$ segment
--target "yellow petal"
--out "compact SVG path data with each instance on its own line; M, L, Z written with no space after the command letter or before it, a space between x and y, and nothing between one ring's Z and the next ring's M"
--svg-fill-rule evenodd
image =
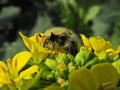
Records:
M39 59L40 61L45 60L48 56L49 52L50 52L48 48L41 48L41 50L39 52Z
M106 41L105 49L109 49L112 48L112 43L111 45L110 41Z
M4 84L0 84L0 89L3 85Z
M18 72L22 69L29 60L31 57L31 53L26 51L21 51L23 52L20 52L13 57L13 62L12 60L13 65L13 69L17 69Z
M119 54L120 52L120 45L119 45L116 50L108 54L111 56L115 56Z
M112 83L112 84L115 88L117 84L119 79L118 72L117 71L111 63L100 63L102 64L97 64L92 67L91 70L93 72L97 79L100 86L101 85L107 83Z
M96 37L90 37L89 40L92 47L95 52L98 53L103 50L105 50L109 48L111 48L111 44L107 41L104 40L104 38L98 36Z
M24 43L29 50L31 50L33 45L32 46L33 43L28 37L24 35L20 32L19 33L22 38L24 42Z
M45 41L44 37L46 36L42 33L38 34L40 33L35 33L35 35L31 36L29 39L35 43L39 42L40 43L44 43Z
M9 58L8 57L7 62L9 70L12 70L13 69L13 65L12 60L13 59Z
M21 72L19 76L15 81L19 81L27 76L32 74L38 71L38 67L39 66L36 65L32 66L25 70Z
M85 35L81 34L80 33L84 46L90 48L88 47L92 47L91 46L89 42L89 40Z
M0 77L0 84L9 84L10 82L10 81L4 78Z
M6 69L7 68L4 62L0 60L0 66L4 67Z
M110 48L105 51L109 54L113 52L115 50L112 48Z
M7 68L4 62L2 61L0 61L0 76L5 76Z
M106 52L104 50L98 53L95 54L97 55L99 60L107 60L108 56Z
M98 84L96 79L92 72L86 68L83 67L77 70L72 72L69 77L69 81L71 86L73 90L97 90Z
M29 37L30 40L35 43L38 42L36 40L36 36L37 34L36 32L33 36Z

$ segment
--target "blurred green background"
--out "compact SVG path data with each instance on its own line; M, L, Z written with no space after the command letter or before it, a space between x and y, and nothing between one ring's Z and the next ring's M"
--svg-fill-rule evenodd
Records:
M120 0L0 0L0 60L5 60L5 62L8 57L12 57L18 52L26 49L18 33L20 31L25 34L25 35L30 36L37 32L43 32L49 28L56 26L60 26L69 28L75 32L79 35L81 33L86 35L87 37L99 35L103 37L107 40L110 40L113 45L114 49L115 48L120 44L119 36L120 38Z

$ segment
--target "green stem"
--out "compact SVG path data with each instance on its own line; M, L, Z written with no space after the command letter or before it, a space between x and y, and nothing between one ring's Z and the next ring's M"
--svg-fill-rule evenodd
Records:
M41 75L41 74L43 70L41 69L39 73L31 80L23 87L24 88L20 90L28 90L30 88L40 79Z
M9 87L9 90L17 90L16 86L14 85L7 85L9 86L1 90L8 90Z

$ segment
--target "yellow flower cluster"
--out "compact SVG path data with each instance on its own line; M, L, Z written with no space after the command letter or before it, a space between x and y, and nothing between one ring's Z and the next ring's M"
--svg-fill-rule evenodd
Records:
M4 90L15 90L43 89L44 90L65 90L65 88L68 90L114 90L117 86L118 82L120 78L120 59L119 55L120 51L120 45L115 51L112 47L112 45L110 42L99 36L93 37L93 36L88 38L84 35L82 34L80 35L83 43L83 45L81 45L79 50L77 54L74 56L68 53L54 50L51 50L45 47L44 46L45 41L46 37L44 33L37 33L30 37L25 36L25 35L20 32L19 34L20 34L25 45L28 49L28 51L22 51L15 55L12 59L10 58L7 59L7 64L1 60L0 63L0 88Z
M31 53L26 51L23 51L19 53L14 56L13 59L10 59L10 57L7 61L8 66L6 66L6 64L2 61L0 61L0 87L3 87L4 89L4 85L8 85L8 87L12 90L16 90L16 88L20 88L19 89L21 88L22 80L22 79L26 79L24 78L26 77L36 72L37 72L38 68L38 66L36 65L34 65L28 68L23 71L21 71L25 65L26 65L28 61L31 57Z
M107 52L110 56L115 56L119 54L120 52L120 46L118 46L117 50L115 50L112 48L112 44L108 41L107 41L103 38L99 36L87 38L85 35L81 34L81 36L83 43L85 47L93 49L95 54L97 55L101 52L103 51Z

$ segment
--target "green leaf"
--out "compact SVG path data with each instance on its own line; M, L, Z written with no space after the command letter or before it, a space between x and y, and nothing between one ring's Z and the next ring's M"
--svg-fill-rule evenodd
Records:
M120 90L120 87L118 87L114 90Z
M9 0L0 0L1 5L2 4L4 4L8 3Z
M98 84L95 77L92 73L91 71L86 68L83 67L75 71L72 71L74 72L70 74L69 77L69 81L71 86L73 90L97 90Z
M119 27L115 27L114 30L114 32L110 38L110 40L114 48L116 48L120 43L119 36L120 38L119 34L120 36L120 31Z
M19 37L15 42L11 43L6 43L8 42L5 43L3 48L4 48L6 52L3 58L5 60L7 60L7 58L11 57L11 58L17 53L23 50L26 50L26 48L21 39Z
M86 63L85 67L90 68L95 64L99 63L100 62L97 57L94 58L90 60L90 61Z
M100 6L91 6L89 10L88 11L88 12L85 17L84 21L85 25L86 23L94 18L95 18L95 16L99 13L100 9Z
M4 19L9 17L9 18L13 16L15 17L16 14L17 16L20 12L20 8L18 7L12 6L8 6L10 7L6 7L2 8L0 15L0 19Z
M45 15L41 16L39 15L37 19L36 23L34 27L30 33L30 35L33 35L37 32L45 32L48 28L53 27L53 25L51 21L51 18L49 16Z

